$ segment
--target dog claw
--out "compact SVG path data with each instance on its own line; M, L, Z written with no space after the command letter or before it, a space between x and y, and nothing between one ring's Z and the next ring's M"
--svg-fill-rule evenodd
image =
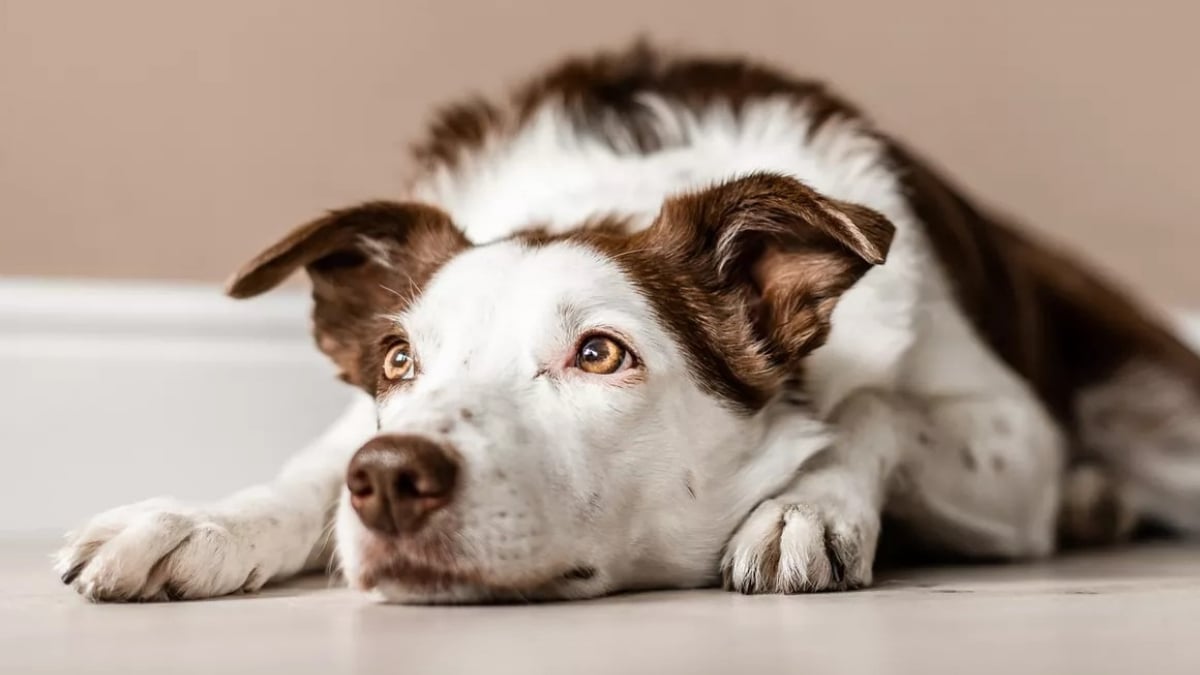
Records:
M61 580L64 585L69 585L76 580L86 565L86 562L80 562L71 568L60 577Z

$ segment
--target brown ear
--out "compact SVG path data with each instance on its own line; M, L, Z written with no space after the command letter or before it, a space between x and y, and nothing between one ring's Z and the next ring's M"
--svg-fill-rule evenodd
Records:
M313 280L314 332L319 347L336 362L344 380L373 391L377 344L387 326L383 317L401 312L420 292L421 288L445 261L470 245L466 238L445 213L433 207L414 203L371 202L335 211L299 227L250 261L229 280L226 291L235 298L249 298L274 288L302 266Z
M821 345L828 333L830 316L838 299L872 266L884 263L895 229L884 216L865 207L825 197L794 179L774 174L759 173L731 181L703 191L667 200L656 227L671 232L672 244L694 260L706 261L722 292L732 292L746 301L757 336L765 341L775 360L794 361Z

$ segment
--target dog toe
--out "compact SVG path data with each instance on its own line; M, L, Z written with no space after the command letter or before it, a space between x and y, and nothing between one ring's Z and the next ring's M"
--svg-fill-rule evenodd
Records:
M867 523L857 523L850 519L834 516L828 511L807 503L793 504L772 500L760 505L734 536L726 551L722 576L725 588L748 594L769 593L802 593L859 588L870 584L874 542L878 530Z
M68 538L68 543L56 556L55 568L63 582L89 600L96 602L120 602L212 597L244 588L256 566L248 560L247 547L224 526L194 511L158 502L153 508L124 507L98 516L84 529Z

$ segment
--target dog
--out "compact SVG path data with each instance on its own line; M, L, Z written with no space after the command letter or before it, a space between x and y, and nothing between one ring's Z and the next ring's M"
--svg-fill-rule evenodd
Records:
M1144 522L1200 532L1200 361L1160 320L1078 262L1042 244L975 203L931 166L821 84L736 58L674 56L640 45L568 61L528 81L503 102L475 98L443 109L413 151L414 174L400 201L378 201L330 211L264 250L231 279L227 291L239 299L263 294L303 267L313 283L315 342L362 395L338 423L290 462L275 480L206 506L159 498L102 513L71 535L55 561L63 582L93 602L198 599L258 589L268 582L335 566L351 586L391 602L442 603L578 599L631 590L720 586L744 593L806 593L870 586L883 522L903 533L903 544L954 556L1010 560L1041 558L1064 546L1121 542Z

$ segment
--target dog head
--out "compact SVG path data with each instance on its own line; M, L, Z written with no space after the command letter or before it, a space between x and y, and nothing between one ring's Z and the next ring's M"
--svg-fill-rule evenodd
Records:
M468 601L589 596L633 587L710 585L717 577L721 550L737 523L826 442L823 426L787 395L802 374L804 357L823 342L837 299L873 265L884 261L893 227L876 212L824 197L788 177L760 173L667 200L651 226L630 233L619 218L607 218L561 234L530 232L474 246L438 208L422 204L375 202L331 213L300 228L250 262L230 283L230 294L243 298L267 291L302 266L312 279L316 344L338 365L343 379L375 396L380 433L353 456L337 517L338 556L352 584L404 601Z

